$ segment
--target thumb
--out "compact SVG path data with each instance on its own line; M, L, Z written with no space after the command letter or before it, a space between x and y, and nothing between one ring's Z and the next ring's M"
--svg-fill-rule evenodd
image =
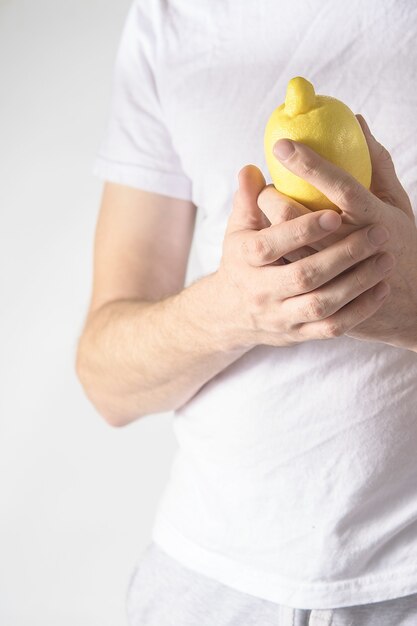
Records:
M239 171L238 178L239 185L237 190L234 195L232 212L229 217L226 232L227 234L247 229L258 230L268 227L271 224L257 204L257 200L260 193L266 185L266 181L260 169L254 165L246 165Z
M400 208L404 208L404 199L408 197L397 176L392 158L389 152L372 134L367 123L361 114L356 115L365 136L370 154L372 169L371 192L381 199L389 202Z

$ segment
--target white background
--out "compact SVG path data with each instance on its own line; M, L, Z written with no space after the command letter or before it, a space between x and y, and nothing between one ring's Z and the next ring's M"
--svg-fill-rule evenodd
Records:
M128 427L119 429L108 426L85 396L75 374L75 349L90 297L93 241L102 183L91 175L93 160L101 139L107 115L114 58L129 0L0 0L0 187L1 235L0 256L1 288L0 361L2 389L0 395L0 626L125 626L125 591L135 562L148 543L156 506L168 475L176 443L172 433L171 414L146 416Z

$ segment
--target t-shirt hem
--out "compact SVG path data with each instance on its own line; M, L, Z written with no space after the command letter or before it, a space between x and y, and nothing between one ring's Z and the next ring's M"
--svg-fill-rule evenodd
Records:
M169 555L186 567L244 593L279 604L305 610L320 609L332 609L385 601L417 593L417 567L409 568L401 572L397 571L388 572L384 575L362 577L346 581L307 583L292 581L277 575L245 567L222 555L206 549L190 540L175 528L165 516L158 512L152 530L152 540Z
M152 169L141 165L119 162L100 155L95 160L93 166L93 174L98 177L115 183L122 184L147 191L181 199L192 201L192 197L191 182L180 175L174 173Z

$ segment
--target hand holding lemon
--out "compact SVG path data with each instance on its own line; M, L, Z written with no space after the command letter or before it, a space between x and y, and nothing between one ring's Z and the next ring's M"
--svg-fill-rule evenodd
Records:
M312 339L332 338L343 334L376 313L389 289L383 279L388 269L379 263L379 257L390 260L391 255L376 255L386 240L372 237L368 216L346 237L327 247L324 243L330 232L341 229L343 203L339 208L338 193L349 187L352 181L369 193L351 173L369 186L371 175L371 164L366 141L356 117L340 102L315 95L312 85L303 79L293 79L290 83L285 103L272 114L265 133L267 158L275 183L281 190L294 195L296 199L265 185L266 181L259 169L250 164L239 172L239 188L234 197L233 209L228 222L219 269L216 275L218 297L234 330L236 347L260 345L286 346ZM288 136L306 141L316 147L321 142L339 165L326 161L336 174L336 186L329 171L324 188L316 185L316 158L320 156L304 143L290 144L289 167L276 160L272 152L275 140ZM284 198L302 211L293 219L269 220L263 205L264 192ZM316 254L287 265L283 261L301 246L321 245L323 249ZM337 150L332 142L333 128L338 138ZM340 170L340 163L352 171ZM297 159L297 154L307 158Z
M283 264L282 258L301 245L312 245L340 226L341 218L336 212L327 210L309 211L304 215L277 224L267 225L265 216L258 206L258 199L265 189L266 181L261 171L255 165L247 165L239 171L239 187L233 198L233 208L228 220L219 268L214 275L216 299L221 305L222 314L227 323L232 349L250 348L258 345L289 346L309 340L336 338L372 315L381 307L381 281L386 271L377 265L373 256L381 244L368 238L369 227L363 228L331 246L309 257L287 265ZM346 272L358 264L354 271Z
M304 271L306 284L311 281L310 301L330 323L329 311L340 287L342 274L318 290L314 288L314 277L317 273L317 268L330 261L330 252L339 249L339 254L347 254L357 261L347 275L365 288L376 268L378 259L376 255L364 260L360 253L361 237L372 229L364 227L373 225L388 232L388 243L384 244L385 258L397 267L390 280L391 295L376 312L343 333L360 339L379 341L417 351L417 232L414 215L409 198L397 177L389 152L372 135L362 117L357 117L341 102L324 96L316 96L312 85L300 77L290 80L285 103L272 112L266 127L264 140L267 162L274 184L266 186L258 196L258 205L269 220L274 225L296 220L323 208L331 208L341 214L342 222L337 231L328 237L308 246L320 251L306 258L300 258L286 267L297 266L297 272ZM339 314L355 303L351 294L349 306L340 309Z

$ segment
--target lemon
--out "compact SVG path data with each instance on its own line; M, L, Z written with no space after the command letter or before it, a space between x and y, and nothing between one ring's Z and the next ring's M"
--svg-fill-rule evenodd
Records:
M369 190L372 171L369 152L365 137L357 119L349 107L336 98L316 94L313 85L303 77L298 76L289 80L285 101L272 112L266 124L264 136L264 146L267 166L276 189L298 201L311 210L333 209L340 213L340 209L315 187L284 167L273 154L273 145L281 138L291 139L304 143L325 158L348 172Z

